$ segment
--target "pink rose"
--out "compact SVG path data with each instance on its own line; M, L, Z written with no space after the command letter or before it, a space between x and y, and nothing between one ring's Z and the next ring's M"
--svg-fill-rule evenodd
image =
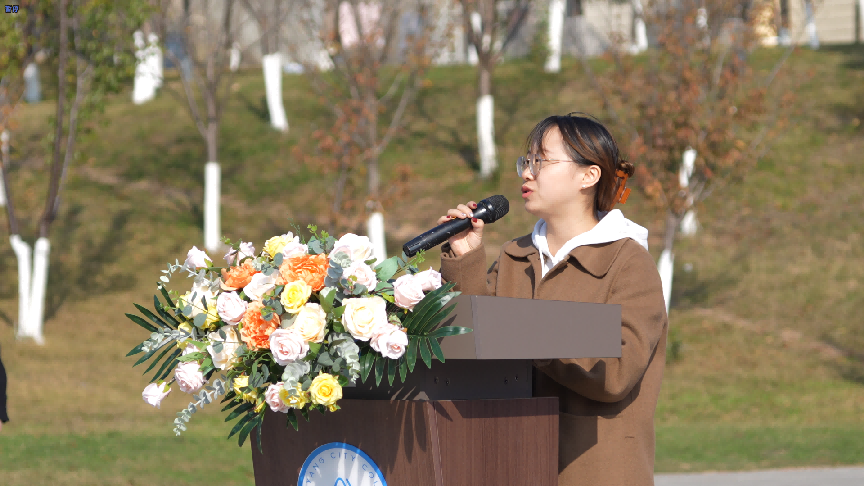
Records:
M305 357L309 350L309 345L296 329L276 329L270 336L270 348L273 354L275 360L281 367L301 359Z
M306 255L308 251L307 245L299 243L299 241L292 240L288 243L285 246L282 250L283 257L285 260L296 257Z
M200 389L204 384L204 378L202 373L200 372L198 363L194 361L180 363L175 370L175 380L181 390L186 393L194 393Z
M165 383L156 384L158 383L151 383L142 391L142 399L149 404L157 408L160 408L161 401L172 391Z
M241 321L247 309L247 303L241 298L237 292L224 292L219 295L217 299L217 312L222 321L230 325L236 325Z
M382 354L386 358L393 359L397 359L403 356L407 348L409 341L406 333L393 324L388 323L379 326L374 330L370 342L372 348Z
M398 278L394 283L394 296L396 305L405 309L412 310L424 297L422 282L413 275L407 274Z
M362 262L354 262L348 267L343 270L343 278L347 278L354 275L357 278L356 283L361 284L371 291L374 290L378 283L377 276L374 270L368 265Z
M362 262L371 259L372 255L372 247L370 239L366 236L360 236L350 233L345 233L334 245L331 255L339 253L343 253L349 257L352 262Z
M204 251L199 249L194 245L187 254L187 257L184 263L184 266L193 271L199 268L205 268L208 266L208 262L212 262L209 256Z
M415 278L420 281L422 290L426 292L438 289L442 286L441 274L430 267L428 270L415 274Z
M239 251L232 248L224 256L225 260L228 265L235 265L239 264L239 261L247 257L254 257L255 249L251 242L241 242L239 246Z
M282 400L280 394L283 389L283 382L278 382L278 383L269 385L265 393L265 401L270 407L272 411L277 412L286 413L291 407Z

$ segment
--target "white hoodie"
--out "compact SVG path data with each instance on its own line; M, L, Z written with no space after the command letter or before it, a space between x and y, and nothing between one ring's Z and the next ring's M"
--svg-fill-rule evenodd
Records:
M565 243L553 257L550 253L546 237L546 222L542 219L538 220L532 233L532 242L539 251L543 276L570 253L573 249L579 246L611 242L630 237L648 250L648 230L624 217L620 209L614 209L607 212L597 212L599 223L590 230L574 237Z

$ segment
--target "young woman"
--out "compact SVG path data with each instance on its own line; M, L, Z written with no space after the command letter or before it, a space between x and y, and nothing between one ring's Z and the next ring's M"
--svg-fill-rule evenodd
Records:
M560 399L559 430L559 485L630 486L653 485L654 451L655 440L653 422L664 366L668 322L659 274L647 248L647 230L625 218L620 210L611 208L619 201L627 178L633 174L633 165L622 160L611 134L599 123L583 116L551 116L538 123L527 139L527 155L517 160L517 172L523 181L522 192L526 211L539 218L532 233L505 243L495 263L486 271L486 252L482 239L484 221L472 217L473 201L459 205L438 220L439 224L453 218L472 218L472 229L454 236L442 246L442 278L466 294L613 304L621 305L622 327L622 358L597 359L593 358L536 361L533 379L534 396L556 396Z

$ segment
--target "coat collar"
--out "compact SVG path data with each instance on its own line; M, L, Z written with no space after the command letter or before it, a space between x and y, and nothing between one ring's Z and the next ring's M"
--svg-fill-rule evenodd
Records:
M611 268L612 264L628 238L624 238L611 242L577 246L568 255L576 259L582 267L595 277L602 278ZM532 241L531 235L529 234L504 243L503 251L514 258L528 258L533 254L532 259L539 259L539 253Z

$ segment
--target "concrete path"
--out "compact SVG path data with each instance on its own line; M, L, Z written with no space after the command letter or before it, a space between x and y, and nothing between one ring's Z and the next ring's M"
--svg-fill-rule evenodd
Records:
M655 486L864 486L864 467L844 467L842 468L817 468L769 470L749 472L683 473L655 475Z

